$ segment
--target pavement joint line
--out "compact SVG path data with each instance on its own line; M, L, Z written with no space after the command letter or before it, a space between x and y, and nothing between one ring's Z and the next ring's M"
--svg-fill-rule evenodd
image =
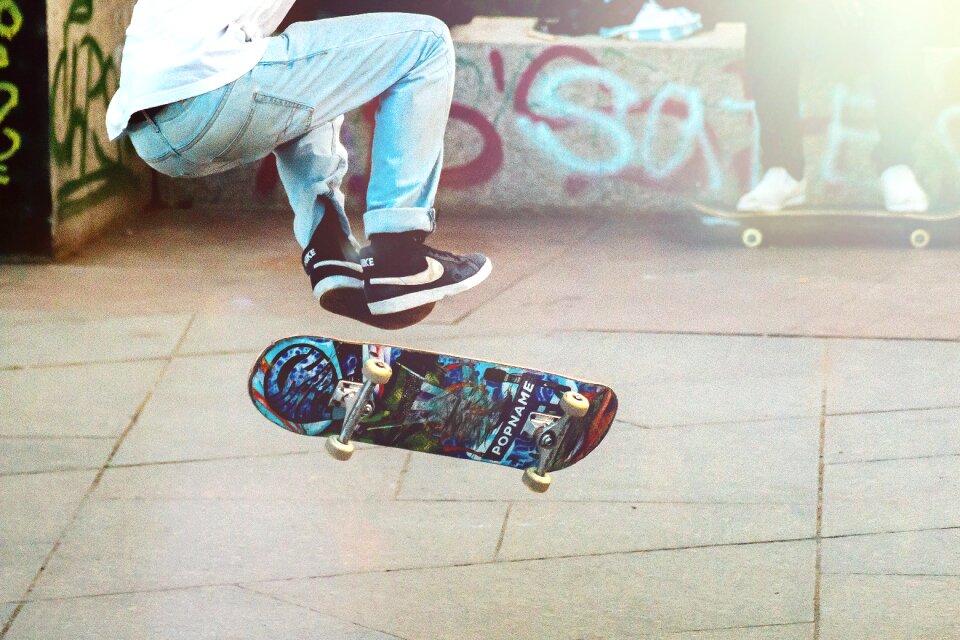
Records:
M106 366L152 362L163 362L167 360L168 356L146 356L137 358L126 358L107 360L98 360L78 361L58 363L44 363L28 365L20 365L4 366L0 367L0 373L67 368L75 368L93 366Z
M630 420L618 418L614 422L623 423L647 431L653 432L672 429L685 429L751 425L757 425L770 423L793 422L819 418L819 413L802 415L789 415L766 417L761 417L742 420L729 420L688 423L656 425L642 425Z
M529 562L541 562L596 557L610 557L620 555L638 555L646 553L655 553L746 546L756 546L768 544L784 544L815 541L813 537L775 540L690 546L686 547L647 549L624 551L605 552L594 554L570 555L550 557L512 559L414 567L374 569L307 576L298 576L245 581L241 583L233 582L207 583L136 589L121 591L61 596L48 596L19 601L19 605L41 602L54 602L113 597L119 596L196 590L198 589L241 586L256 593L262 593L250 587L255 585L326 579L355 576L407 572L465 568L506 564L515 564ZM870 536L883 534L866 533L835 536L825 536L824 539L829 539ZM892 533L920 532L943 529L920 529L916 530L887 532ZM960 530L960 527L952 527L945 530Z
M823 355L821 373L821 411L818 429L817 497L815 532L815 574L813 600L814 625L813 630L813 640L820 640L821 635L822 557L824 492L824 488L826 465L826 409L828 401L828 387L830 379L830 343L826 340L823 344Z
M400 501L400 495L402 491L403 483L409 470L412 461L413 453L412 451L406 455L403 466L400 471L399 474L396 487L393 498L394 501Z
M865 572L825 572L824 575L837 576L851 576L874 577L910 577L933 578L960 578L960 572L956 573L923 573L895 572L881 572L877 573Z
M827 413L827 417L842 417L868 415L877 415L901 413L913 413L943 411L960 409L960 405L955 404L945 405L901 408L852 411Z
M147 392L127 426L117 439L109 455L102 465L90 485L81 497L57 539L45 557L18 604L0 630L0 640L6 637L50 563L58 551L67 533L79 517L80 513L92 494L98 487L107 468L127 436L138 422L140 417L152 398L157 388L169 370L178 350L184 342L196 318L195 314L190 316L181 335L158 374L151 389Z
M868 464L905 461L936 460L941 459L956 458L960 457L960 452L955 453L932 454L926 455L888 458L884 458L860 460L843 461L827 463L827 466L845 466L863 464Z
M233 461L278 458L313 455L318 454L320 451L293 451L289 452L284 452L216 457L174 460L166 460L126 463L112 464L107 465L109 469L128 469L186 464L194 464L211 463L225 461Z
M273 600L289 606L292 606L321 615L328 618L332 618L349 625L384 635L399 640L406 640L406 639L391 632L386 631L344 618L326 611L319 610L299 602L285 598L276 594L262 592L248 587L243 584L235 584L233 586L243 591Z
M911 529L906 529L871 532L858 532L842 534L828 535L821 536L823 540L838 540L854 538L880 536L914 533L922 533L942 531L960 531L960 525L956 526L930 527Z
M503 521L493 556L493 560L496 561L499 557L505 538L513 508L514 508L515 502L508 502Z
M61 468L53 468L40 470L13 472L0 473L0 478L28 477L52 474L82 472L97 471L102 467L63 467Z
M332 579L341 577L454 569L542 562L550 562L570 560L675 552L719 549L777 544L789 544L814 541L812 537L723 543L614 551L521 558L506 558L493 561L483 561L456 563L445 565L428 565L416 567L404 567L350 571L302 577L249 581L244 584L267 584L306 580Z
M751 625L741 625L721 627L702 628L690 629L685 629L669 632L672 633L699 633L723 631L729 631L753 629L772 629L813 624L812 620L801 621Z

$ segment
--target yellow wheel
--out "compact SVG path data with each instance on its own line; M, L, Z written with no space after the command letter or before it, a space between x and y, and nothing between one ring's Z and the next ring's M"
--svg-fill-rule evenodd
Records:
M921 249L925 248L930 244L931 238L930 233L924 229L915 229L910 236L910 241L912 246L917 249Z
M334 435L327 438L325 444L327 452L335 459L341 461L348 461L353 455L355 448L353 443L342 443L338 436Z
M565 414L577 418L585 416L588 412L590 407L589 402L583 395L572 391L568 391L562 396L560 405Z
M753 228L747 228L742 235L742 241L745 247L753 249L761 246L763 242L763 234L759 229Z
M363 368L363 375L364 379L372 382L377 385L382 385L388 383L392 376L392 368L382 360L376 358L372 358L365 361Z
M523 483L531 490L537 493L545 493L551 486L552 480L549 474L539 475L535 468L530 468L525 471L523 478Z

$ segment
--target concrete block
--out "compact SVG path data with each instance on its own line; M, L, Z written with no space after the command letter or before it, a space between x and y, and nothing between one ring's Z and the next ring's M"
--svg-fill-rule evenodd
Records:
M539 500L513 503L498 558L504 560L600 555L651 550L753 543L808 538L814 534L815 506L791 504L668 503L630 502L603 503L595 502L577 503L564 501L552 502Z
M7 602L11 603L7 614L12 613L13 605L22 598L40 569L44 560L52 547L52 543L18 543L6 544L0 540L0 603ZM0 620L4 620L4 605L0 604Z
M185 316L162 316L117 318L41 317L33 322L9 322L3 319L0 329L3 333L0 366L6 368L33 366L79 364L139 359L158 359L170 356L188 326L189 318Z
M950 527L960 527L960 456L828 465L825 471L823 501L823 536L832 536L862 533L876 533Z
M824 640L864 640L876 638L897 638L915 640L960 638L960 600L956 596L960 588L960 578L886 575L823 575L821 587L821 626L820 637Z
M960 388L951 381L960 378L960 345L941 342L843 340L829 342L829 376L827 394L827 412L832 414L888 410L921 409L960 406Z
M44 474L9 476L0 476L0 513L4 514L0 522L0 546L26 544L53 543L58 539L72 518L77 507L96 476L96 471L72 471Z
M146 638L230 638L234 640L259 640L267 636L291 638L322 638L332 640L385 640L391 636L354 625L337 617L335 613L323 614L234 586L207 588L28 603L24 608L6 637L12 640L35 640L68 637L78 640L95 640L108 637L117 640L142 640Z
M41 599L300 578L358 572L377 572L445 563L467 564L491 560L502 528L506 505L491 504L457 504L337 501L317 500L320 488L292 486L286 499L276 499L277 491L270 491L260 500L254 494L245 499L190 498L186 499L93 499L87 502L31 596Z
M0 436L0 447L4 454L0 459L0 474L18 474L80 469L97 469L105 463L114 445L113 440L101 438L75 438L71 439L55 438L9 438Z
M822 540L822 569L825 574L848 575L878 575L951 576L960 577L960 529L935 529L922 531L842 537Z
M826 442L825 457L828 464L955 455L960 455L960 409L931 409L919 411L899 411L869 414L859 414L828 417L826 425Z
M664 637L670 632L807 622L812 620L814 544L802 543L737 546L704 549L489 564L343 576L252 585L256 589L302 605L323 610L325 603L335 602L340 612L353 622L407 638L433 638L446 637L495 639L544 637L566 639L593 637L627 638Z
M159 377L163 364L158 361L147 361L6 370L0 372L0 437L84 438L88 439L117 437L127 427ZM58 342L67 348L75 333L59 328L62 337L56 338L57 329L49 326L40 326L38 333L46 333L49 343ZM89 446L100 446L90 442L61 443L62 454L76 446L78 452ZM60 354L65 359L87 359L91 353ZM19 347L27 360L27 351L36 348L26 340ZM75 345L86 352L96 345ZM88 332L90 338L108 338ZM109 402L104 401L105 395L109 397Z

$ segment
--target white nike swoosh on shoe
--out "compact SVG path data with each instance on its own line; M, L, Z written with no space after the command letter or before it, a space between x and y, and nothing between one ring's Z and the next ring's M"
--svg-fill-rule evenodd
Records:
M370 285L416 286L430 284L437 281L442 278L445 272L443 264L436 260L430 257L426 257L428 265L424 271L413 275L396 278L375 278L370 280Z

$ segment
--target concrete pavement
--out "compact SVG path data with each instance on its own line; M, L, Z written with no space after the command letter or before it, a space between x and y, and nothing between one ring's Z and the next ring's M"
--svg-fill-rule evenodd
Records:
M914 251L895 243L796 244L754 251L710 241L711 230L660 217L462 215L445 217L435 243L443 248L487 251L495 263L494 276L482 288L441 305L425 323L398 333L379 332L325 313L311 301L286 213L158 212L63 264L0 266L0 638L526 638L817 639L960 638L960 343L956 250ZM270 340L301 332L389 342L527 364L608 382L622 398L619 420L603 445L585 461L556 475L556 486L543 497L525 491L518 474L492 467L366 446L346 466L328 459L319 442L274 429L251 407L244 390L248 368Z

